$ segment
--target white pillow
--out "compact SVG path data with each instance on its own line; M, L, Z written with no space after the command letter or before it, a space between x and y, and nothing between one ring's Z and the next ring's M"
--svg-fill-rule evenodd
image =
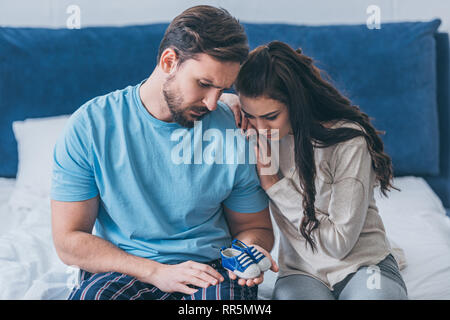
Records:
M32 206L36 199L49 198L51 185L51 180L53 160L53 147L71 115L64 115L53 117L29 119L13 122L13 130L18 146L18 170L15 187L10 200L10 205L14 207L28 207Z

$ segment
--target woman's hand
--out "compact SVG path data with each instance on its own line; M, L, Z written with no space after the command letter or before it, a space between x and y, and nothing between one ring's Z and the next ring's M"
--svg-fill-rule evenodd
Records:
M223 102L224 103L230 108L234 115L235 119L236 127L241 128L242 132L248 129L249 122L247 118L243 115L241 108L241 104L238 96L234 94L228 93L223 93L219 99L219 101Z
M257 170L260 180L261 187L266 191L272 186L283 178L283 176L278 166L277 167L272 158L270 143L266 138L261 136L260 134L256 134L257 141L254 148L256 156L257 162L256 164ZM275 165L274 167L271 165Z

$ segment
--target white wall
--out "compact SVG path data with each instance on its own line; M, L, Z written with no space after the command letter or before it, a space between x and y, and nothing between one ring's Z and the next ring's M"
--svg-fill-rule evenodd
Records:
M66 12L68 6L74 4L79 6L81 11L81 27L101 25L115 25L142 24L156 22L167 22L188 7L199 4L207 4L224 7L243 22L277 22L314 25L321 24L334 24L343 23L347 24L366 23L368 16L366 12L367 7L373 4L379 6L381 10L381 28L383 22L394 21L401 21L428 20L439 16L443 22L440 30L450 32L450 0L444 0L300 0L218 0L204 1L182 0L0 0L0 26L15 26L50 27L55 28L66 27L66 22L69 16Z

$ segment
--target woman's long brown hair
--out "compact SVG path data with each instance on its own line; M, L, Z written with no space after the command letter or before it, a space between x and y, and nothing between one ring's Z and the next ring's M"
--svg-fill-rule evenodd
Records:
M316 175L316 169L314 155L314 147L325 148L350 139L360 136L365 138L372 159L372 163L381 192L385 197L391 188L396 189L392 184L393 174L391 159L384 151L383 142L379 136L382 132L376 130L370 121L369 117L345 97L329 82L322 78L321 72L314 64L311 58L303 54L300 49L295 50L283 42L273 41L266 45L261 46L253 50L242 67L235 84L236 91L241 95L252 98L265 97L282 102L287 106L294 137L295 153L295 162L302 190L303 217L301 221L300 232L315 251L316 245L310 234L319 227L319 221L316 217L314 204L316 195L315 183ZM346 120L357 124L365 130L342 128L331 129L321 125L326 122L332 122Z

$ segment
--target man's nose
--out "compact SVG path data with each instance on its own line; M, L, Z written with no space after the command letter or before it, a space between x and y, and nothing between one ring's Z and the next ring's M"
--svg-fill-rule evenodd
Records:
M222 90L216 89L212 89L214 90L209 90L209 91L202 101L206 106L209 111L214 111L217 107L217 103L222 93Z

